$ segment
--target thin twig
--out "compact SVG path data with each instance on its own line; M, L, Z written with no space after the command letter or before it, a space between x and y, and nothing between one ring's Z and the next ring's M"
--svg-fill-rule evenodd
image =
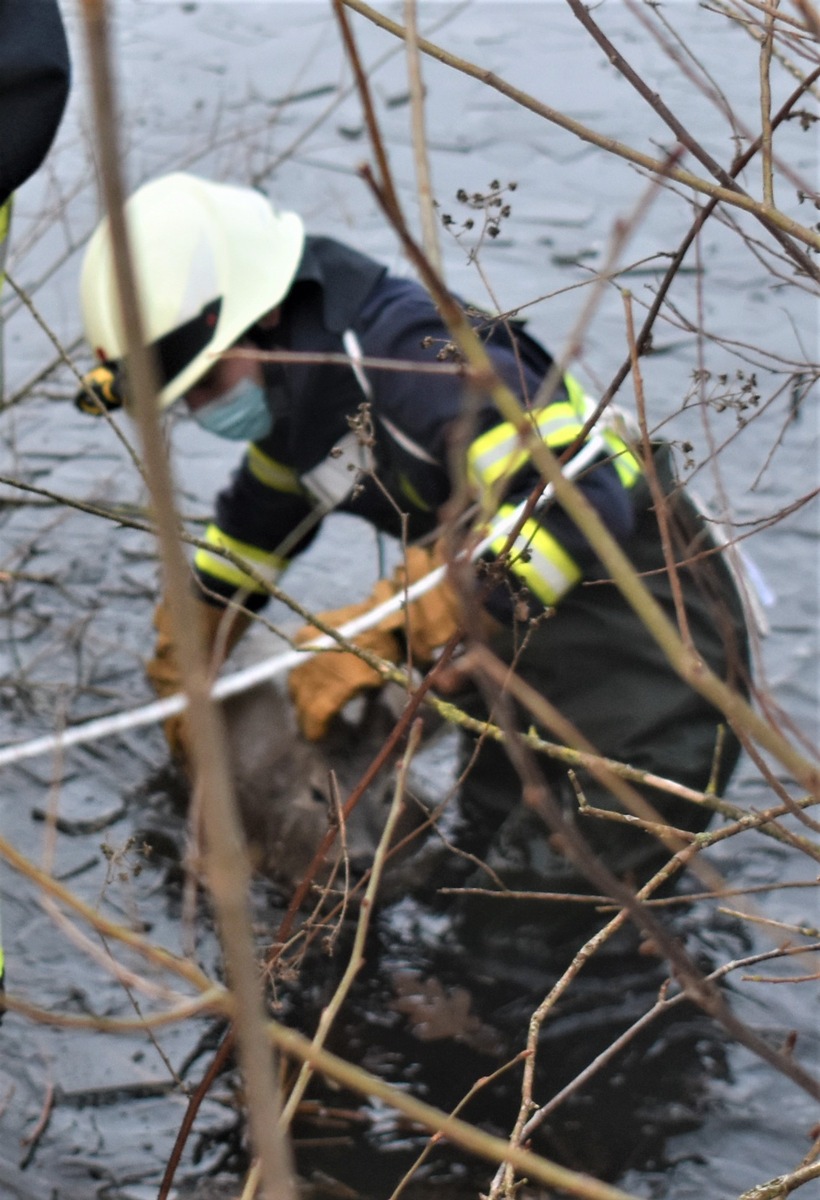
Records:
M424 38L419 38L419 47L422 52L467 75L477 79L531 111L573 134L582 141L595 145L642 168L649 173L662 176L665 171L664 163L608 137L599 134L564 114L538 101L532 96L500 79L497 75L445 50ZM820 250L820 234L793 220L777 209L770 210L759 202L732 187L721 186L675 166L669 170L670 177L685 186L764 219L772 226L810 247ZM381 14L361 0L334 0L357 12L394 35L404 39L407 32L403 26ZM817 274L812 263L809 273Z
M318 1049L324 1047L335 1020L349 993L355 979L364 964L364 950L373 910L392 838L405 801L407 774L412 758L421 740L421 724L417 721L410 730L406 748L397 775L392 802L375 852L368 883L361 905L351 950L343 975L329 1002L323 1009L317 1030L311 1044ZM309 1062L304 1062L282 1111L281 1121L285 1128L289 1127L314 1072ZM256 1162L251 1170L242 1193L242 1200L251 1200L255 1196L259 1178L259 1168Z
M26 1170L33 1158L40 1140L47 1128L53 1111L55 1091L54 1083L50 1080L46 1086L46 1091L40 1115L38 1120L32 1131L21 1138L21 1145L27 1149L19 1165L20 1170Z
M526 1051L522 1051L489 1075L478 1078L451 1112L450 1116L456 1117L472 1100L479 1093L520 1063L526 1057ZM398 1200L401 1195L432 1152L442 1139L439 1134L433 1134L421 1153L402 1178L387 1200Z
M366 167L361 172L398 234L406 250L436 300L455 342L481 378L502 416L522 432L522 441L546 481L554 488L556 499L591 544L615 583L680 677L726 715L732 725L741 727L789 769L806 790L820 795L820 766L807 760L780 732L757 714L745 698L708 668L700 656L686 651L674 626L642 582L626 554L611 535L596 510L578 488L562 474L561 465L548 446L538 438L527 436L529 428L524 411L513 393L498 380L484 348L480 345L463 312L442 285L407 230L401 212L390 207L389 198Z
M79 383L83 385L83 378L75 366L68 351L59 340L28 294L7 273L4 278L16 293L56 349L60 360L67 365ZM90 392L91 397L99 406L99 414L106 422L124 449L141 479L145 482L145 475L137 453L115 419Z
M349 992L355 978L364 963L364 948L371 917L380 884L388 850L405 800L407 773L421 737L421 724L417 721L410 730L406 747L397 775L392 802L378 843L370 870L370 879L362 901L351 952L342 978L332 998L322 1013L318 1028L313 1040L316 1047L324 1046L334 1021ZM283 1108L282 1121L286 1127L291 1121L312 1074L311 1068L305 1063Z
M661 997L650 1009L612 1042L547 1103L541 1106L527 1119L520 1132L521 1143L529 1140L539 1127L571 1096L587 1083L641 1032L666 1012L686 1002L688 996L682 991L669 998L666 994L668 983L661 991ZM716 969L708 978L715 982L754 963L786 956L789 951L771 951L727 963Z
M366 1071L312 1044L311 1040L293 1029L271 1020L268 1026L270 1040L283 1053L310 1064L314 1069L344 1087L381 1101L411 1120L464 1150L496 1163L510 1159L518 1170L528 1178L565 1191L584 1200L638 1200L635 1196L611 1185L595 1180L588 1175L570 1170L532 1152L509 1146L504 1139L492 1135L417 1099L409 1093L387 1083Z
M234 1046L234 1034L230 1028L225 1034L208 1068L196 1089L189 1098L184 1118L176 1135L173 1147L164 1171L158 1194L157 1200L167 1200L184 1148L193 1126L195 1118L214 1081L225 1064Z
M689 653L696 653L691 633L671 535L669 515L669 498L664 492L659 481L648 427L642 377L635 333L631 293L625 289L622 293L626 318L627 338L631 360L631 373L634 391L637 417L641 435L642 460L652 498L665 563L675 608L675 612L682 643Z
M404 8L407 31L406 50L408 77L411 102L412 138L423 245L427 256L437 273L443 277L443 266L438 235L438 228L425 129L424 91L418 42L417 9L417 0L405 0Z
M739 1200L784 1200L805 1183L820 1178L820 1162L804 1166L789 1174L779 1176L763 1184L758 1185L740 1195Z
M765 18L765 32L760 51L759 62L761 121L761 165L764 203L771 206L775 204L772 159L771 96L771 80L770 75L776 13L770 11ZM779 0L774 0L774 8L778 8Z
M247 902L250 871L236 809L223 730L210 694L209 667L202 642L194 598L188 586L189 573L178 536L178 523L173 500L173 486L159 423L156 368L145 335L125 219L116 116L118 110L111 68L106 6L103 0L82 0L104 195L109 219L120 315L128 344L129 378L142 444L146 475L155 508L172 627L189 706L189 728L196 784L201 793L207 840L207 874L236 1009L237 1041L248 1100L249 1128L263 1165L264 1193L271 1200L289 1200L294 1194L289 1147L277 1131L280 1108L277 1076L264 1038L262 1001Z
M88 925L107 938L116 940L142 956L155 968L175 974L200 992L209 991L213 985L211 980L192 960L181 958L153 943L132 929L114 921L104 915L46 872L39 869L15 848L7 839L0 836L0 855L19 873L30 880L47 895L52 896L62 904L79 914Z

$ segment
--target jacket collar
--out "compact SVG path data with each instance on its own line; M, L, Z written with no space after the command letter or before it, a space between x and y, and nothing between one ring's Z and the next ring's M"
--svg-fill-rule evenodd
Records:
M367 256L328 237L307 236L302 258L293 283L315 283L321 288L323 323L328 331L340 334L355 325L362 306L373 288L386 272L385 267Z

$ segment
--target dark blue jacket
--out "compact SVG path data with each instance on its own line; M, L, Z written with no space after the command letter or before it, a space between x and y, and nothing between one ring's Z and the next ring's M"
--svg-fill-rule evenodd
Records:
M312 510L312 502L299 480L324 459L349 429L367 398L349 361L265 365L267 393L274 420L270 435L249 450L227 488L219 495L209 540L241 553L248 549L272 556ZM472 405L472 438L499 424L500 416L488 396L469 397L461 375L366 367L375 476L361 476L359 485L337 508L361 516L380 530L396 535L401 533L400 512L405 514L411 542L434 529L450 492L450 441L467 402ZM390 276L380 264L328 238L309 238L300 270L284 304L279 326L268 333L251 333L261 349L277 348L317 355L344 353L343 332L352 329L365 358L434 365L443 357L452 361L449 334L427 292L416 282ZM520 326L476 316L476 322L498 374L526 404L534 397L553 360ZM619 541L628 537L637 518L633 498L627 494L612 463L602 463L584 479L585 491ZM582 568L595 560L584 539L560 509L553 506L540 520ZM214 555L200 551L195 562L207 590L227 597L241 582L237 572ZM515 476L504 499L513 504L526 497L539 475L528 463ZM286 559L303 549L315 534L315 526L289 548ZM566 402L567 387L560 384L553 399ZM263 594L250 596L251 608L265 603Z
M521 553L508 556L509 572L490 592L486 605L505 625L493 648L604 753L701 786L708 777L720 715L676 673L568 516L555 503L535 515ZM451 487L447 448L458 418L471 406L473 424L467 456L489 476L511 446L522 462L517 473L506 475L500 506L526 498L539 475L487 396L469 394L458 374L424 374L367 367L369 417L378 486L368 477L339 506L390 532L398 532L397 508L406 514L410 540L433 530ZM366 398L349 361L268 367L268 397L274 420L272 432L259 446L250 446L230 484L220 495L208 543L229 548L260 569L282 566L312 538L316 525L282 552L282 544L313 510L302 476L326 457ZM450 339L427 293L414 282L392 278L375 262L328 239L310 239L299 275L285 303L279 328L258 340L296 351L341 353L345 328L355 331L363 356L434 364ZM676 481L669 448L659 444L654 450L655 471L666 500L669 535L692 639L709 667L743 690L749 677L744 613L732 578L705 522ZM677 620L674 590L643 465L627 450L617 449L596 461L577 481L672 622ZM522 328L478 319L495 368L526 405L534 396L553 360ZM531 415L556 453L572 441L588 399L568 375L553 398L539 401ZM216 553L201 549L195 558L200 581L216 600L251 584L243 602L255 609L266 599L242 571ZM545 576L569 562L568 577L555 600L545 600L531 585L540 554ZM722 781L737 758L737 745L730 737L724 747ZM518 617L541 613L553 609L548 619L523 628Z
M70 69L67 44L57 0L0 0L0 205L40 166L51 144L64 109L70 81Z

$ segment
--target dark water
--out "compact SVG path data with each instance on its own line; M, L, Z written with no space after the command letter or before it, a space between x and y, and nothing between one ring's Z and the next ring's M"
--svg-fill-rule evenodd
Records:
M264 185L280 204L300 210L310 229L348 239L400 270L401 255L355 170L369 155L356 99L338 93L351 82L326 5L309 3L167 5L127 3L118 8L117 39L129 184L176 167ZM690 444L696 487L709 500L727 491L735 521L762 524L814 486L818 451L816 395L790 420L791 372L817 352L816 300L809 291L784 285L733 231L712 221L701 239L700 267L680 277L644 371L651 421ZM724 1047L704 1020L687 1017L627 1052L611 1075L553 1122L544 1149L564 1161L606 1175L637 1196L724 1200L799 1163L817 1115L802 1093L737 1047ZM157 576L152 543L141 534L4 486L0 526L0 569L18 573L4 588L0 644L3 743L149 699L141 673ZM533 329L557 349L576 321L585 292L572 289L603 263L615 220L629 213L646 184L633 168L587 146L469 79L426 63L431 167L442 210L462 219L454 193L481 191L494 179L516 182L511 217L478 254L496 304L507 309L549 296L529 311ZM168 1085L208 1028L195 1020L160 1030L156 1039L59 1030L8 1015L0 1032L0 1195L22 1196L151 1198L185 1109L184 1096ZM152 729L4 771L2 833L35 862L45 862L82 897L216 974L220 957L205 912L186 915L165 861L143 859L142 830L165 823L172 847L180 838L169 804L162 736ZM524 1038L528 1015L549 985L545 965L521 953L518 971L479 970L446 920L406 902L394 907L374 929L374 964L336 1038L380 1075L413 1085L445 1107ZM440 42L600 131L652 154L671 139L559 4L421 5ZM11 271L67 346L79 336L76 291L79 250L97 215L83 55L79 46L73 104L48 168L19 195ZM1 473L56 493L108 506L140 506L145 498L138 476L115 438L65 403L73 388L66 369L56 368L0 417ZM816 741L817 651L817 513L809 505L745 542L776 597L760 656L760 677L790 722ZM131 1017L135 1010L121 985L56 929L31 883L3 870L3 932L14 993L54 1011ZM655 975L626 952L601 959L547 1031L542 1100L606 1045L613 1030L651 1004ZM345 1175L351 1187L387 1196L421 1143L376 1106L366 1128L312 1119L299 1128L305 1168ZM378 548L370 532L337 517L286 580L294 596L319 608L358 598L378 570ZM619 6L604 5L599 17L630 59L721 161L732 158L731 129ZM742 123L757 128L756 48L741 31L702 11L676 4L666 12L726 92ZM801 1062L817 1067L817 984L762 985L733 979L730 996L737 1013L779 1044L794 1030ZM413 166L405 69L390 38L357 21L399 190L412 196ZM687 196L658 196L628 243L629 280L637 305L646 301L691 218ZM816 862L752 833L727 843L710 858L737 885L775 884L816 878ZM181 423L173 434L182 510L194 521L206 518L214 485L230 468L236 452ZM625 353L622 299L611 287L585 337L577 371L592 391L606 384ZM7 388L13 397L54 360L54 349L31 317L7 291ZM235 1107L227 1080L206 1101L182 1171L192 1177L217 1166L232 1147ZM720 963L747 951L733 923L704 907L683 918L680 933L703 962ZM818 924L816 892L794 889L759 896L760 914L791 925ZM816 138L793 121L782 132L778 152L809 185L816 179ZM488 294L463 245L445 242L450 285L484 304ZM50 861L40 814L50 806L106 827L58 834ZM283 993L284 1015L306 1022L333 979L312 973L304 997ZM750 764L742 765L730 798L747 807L765 807L772 797ZM445 1197L475 1184L442 1156L424 1186ZM517 1082L512 1075L480 1116L504 1133ZM701 352L715 403L705 409L688 400ZM740 433L735 401L752 372L760 398ZM262 887L254 900L261 938L271 930L275 899ZM778 194L783 209L808 222L792 183L780 180ZM424 1020L455 1022L456 1036L427 1040ZM761 927L746 928L754 949L773 944ZM430 768L433 789L447 774L447 754ZM34 1145L25 1145L50 1102L50 1119ZM689 326L701 319L711 338L701 344ZM708 461L710 438L721 448L717 473ZM794 84L778 77L776 104ZM745 185L760 190L755 167Z

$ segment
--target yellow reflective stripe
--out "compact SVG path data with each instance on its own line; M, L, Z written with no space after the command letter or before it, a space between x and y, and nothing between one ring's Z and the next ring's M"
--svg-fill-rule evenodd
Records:
M524 582L534 596L546 606L553 606L573 587L581 580L583 574L579 566L557 539L531 518L525 522L508 555L508 568ZM494 540L491 546L494 554L501 555L509 539L503 535ZM513 513L513 506L503 506L498 515L503 517Z
M399 480L401 490L414 507L422 511L427 512L431 511L431 506L424 501L408 477L401 472Z
M530 455L523 445L519 429L510 422L502 422L483 433L467 450L468 474L482 495L485 511L494 509L495 492L500 483L510 479L529 461ZM530 414L542 440L553 450L567 445L581 434L584 425L597 407L576 379L568 374L563 377L568 399L555 402ZM608 421L606 412L595 425L595 431L601 436L611 453L611 461L624 488L631 489L643 473L642 464L617 430L621 422L614 413Z
M274 553L263 551L252 545L230 537L213 524L206 529L205 540L216 549L225 549L244 559L266 577L271 577L285 568L287 561ZM258 593L262 590L254 579L232 562L205 548L199 548L196 552L194 560L197 569L219 580L238 588L247 589Z
M298 474L295 470L280 463L262 451L252 442L247 448L247 461L251 474L264 485L279 492L294 494L301 494L303 490Z
M591 412L590 402L581 384L571 374L567 373L563 377L563 382L567 391L568 401L577 415L584 417L588 416Z
M0 207L0 243L4 241L8 233L10 222L12 201L10 196Z
M547 422L545 418L539 418L537 423L543 439L551 448L567 444L581 433L584 424L578 421L577 416L568 404L550 406L551 419ZM554 411L560 407L560 414Z
M12 201L12 197L9 197L0 207L0 285L1 287L4 279L4 271L6 251L7 247L5 245L9 230L11 217Z
M489 486L503 471L511 454L515 449L519 441L517 432L509 422L503 422L486 431L471 443L467 451L468 471L473 480L483 486Z
M629 444L618 430L625 430L625 422L622 414L610 406L593 428L603 439L612 453L611 461L624 488L630 489L643 474L643 467L640 461L630 449ZM572 377L567 375L565 381L569 391L572 383L571 396L578 402L580 412L585 422L595 410L596 404Z
M522 445L522 437L517 428L509 422L503 422L488 430L473 442L467 451L468 468L472 477L481 487L492 488L503 476L512 477L529 459L529 453ZM570 403L561 401L531 413L540 437L550 446L557 446L566 444L579 434L582 428L578 414Z
M468 468L474 481L491 488L503 474L514 474L526 461L527 455L521 448L518 432L508 421L492 428L473 442L468 451ZM571 374L567 373L562 377L568 400L559 400L533 412L541 437L551 446L566 444L579 434L583 423L593 410L594 406L581 385Z
M608 430L604 429L600 431L606 444L612 452L612 456L610 460L618 475L622 486L626 489L632 488L643 473L642 465L621 437Z

